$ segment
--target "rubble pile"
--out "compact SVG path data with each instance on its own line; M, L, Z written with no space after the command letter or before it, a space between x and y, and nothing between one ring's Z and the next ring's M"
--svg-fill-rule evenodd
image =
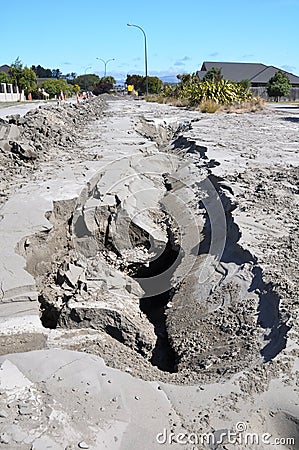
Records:
M41 162L53 160L62 154L69 155L80 137L82 131L90 121L99 119L103 112L105 102L104 98L94 98L88 102L79 104L67 103L60 106L52 105L43 106L29 112L23 117L16 115L9 116L5 119L0 119L0 164L2 169L0 179L0 203L4 201L12 190L20 186L39 166Z

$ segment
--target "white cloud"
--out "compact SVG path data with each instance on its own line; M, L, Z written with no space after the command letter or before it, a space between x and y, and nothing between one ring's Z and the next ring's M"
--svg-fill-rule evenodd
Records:
M176 66L181 66L185 65L186 60L187 61L190 61L192 58L188 56L184 56L184 57L178 59L174 64Z
M295 72L297 68L295 66L289 65L282 65L281 68L288 72Z

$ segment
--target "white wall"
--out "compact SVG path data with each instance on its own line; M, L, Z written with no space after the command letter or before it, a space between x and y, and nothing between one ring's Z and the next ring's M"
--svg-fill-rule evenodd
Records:
M0 92L0 102L6 102L23 101L25 100L24 91L22 91L21 95L20 95L18 86L17 88L16 86L16 92L13 92L13 85L11 84L1 83Z

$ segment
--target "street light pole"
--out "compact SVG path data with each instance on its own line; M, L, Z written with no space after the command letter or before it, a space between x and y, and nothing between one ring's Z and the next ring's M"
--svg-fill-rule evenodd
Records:
M147 40L145 32L142 27L138 26L140 25L130 24L128 22L127 26L132 26L140 29L142 32L144 36L144 40L145 56L145 68L146 86L146 95L148 95L148 75L147 58Z
M86 71L91 68L91 66L87 66L89 67L86 67L85 72L84 83L84 87L86 93Z
M116 59L114 58L110 59L106 60L106 61L102 59L97 57L96 59L102 61L104 64L104 77L106 77L106 69L108 62L113 61Z

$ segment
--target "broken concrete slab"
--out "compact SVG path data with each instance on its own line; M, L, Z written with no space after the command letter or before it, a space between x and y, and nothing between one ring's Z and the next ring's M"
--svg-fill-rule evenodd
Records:
M76 264L69 263L67 269L64 274L65 279L66 277L67 282L69 282L72 287L76 287L78 283L78 281L82 281L81 282L85 281L85 277L84 275L85 269L81 267L74 265Z
M12 153L21 159L25 161L31 161L36 159L37 158L37 154L33 146L27 143L18 141L20 142L12 141L12 140L8 142L11 146L11 149Z
M27 431L25 442L39 449L42 442L60 446L60 448L78 448L79 443L85 442L91 449L95 450L111 444L116 448L128 449L142 446L145 439L152 450L157 449L161 447L156 440L156 435L176 423L175 428L179 432L184 430L180 419L173 410L167 397L158 387L157 383L149 383L138 380L127 374L108 368L100 358L81 353L59 350L47 350L32 352L6 357L0 357L0 363L3 368L11 367L20 374L25 389L30 389L31 399L29 396L27 404L39 418L38 422L34 422L26 414L16 426L19 432ZM14 441L17 436L13 434L10 425L18 401L11 397L9 401L9 415L2 423L2 430ZM48 398L48 410L40 409L40 398ZM79 410L81 403L85 409L84 422ZM41 441L40 430L42 425L45 438ZM147 414L154 406L155 414ZM177 449L178 445L173 443L172 448ZM4 399L2 394L0 402L1 406ZM97 417L97 426L93 421ZM23 395L27 398L26 390ZM28 427L30 421L30 434ZM58 421L60 426L56 428Z
M13 124L9 124L8 122L4 121L0 122L0 141L18 141L20 137L20 131L17 125Z
M8 391L17 389L18 390L23 388L27 388L32 386L32 382L24 376L24 374L12 363L8 360L4 360L0 367L0 389L3 391Z

